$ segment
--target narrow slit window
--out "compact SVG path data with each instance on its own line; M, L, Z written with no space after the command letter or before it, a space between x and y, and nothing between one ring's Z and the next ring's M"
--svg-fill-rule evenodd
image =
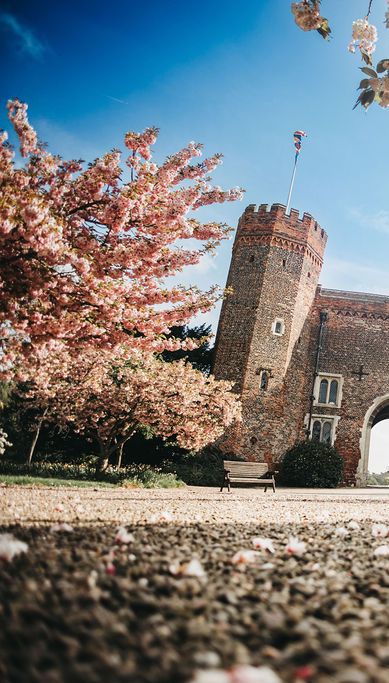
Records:
M268 387L268 385L269 375L267 371L263 371L261 375L260 388L261 390L266 391Z
M332 423L328 421L327 421L323 423L321 440L323 443L330 444L331 442Z
M285 328L284 320L281 318L276 318L273 322L271 328L273 334L278 336L282 336L284 334Z
M329 404L337 405L338 387L338 381L336 380L332 380L330 385L329 400Z
M327 403L328 382L328 380L327 379L323 379L320 384L319 399L319 403L323 404Z

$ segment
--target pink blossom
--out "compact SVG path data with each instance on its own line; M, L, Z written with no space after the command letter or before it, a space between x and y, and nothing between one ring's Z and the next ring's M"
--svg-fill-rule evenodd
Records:
M16 556L21 553L25 553L28 549L28 545L24 542L17 539L11 534L7 533L0 535L0 560L8 561L9 562Z
M266 666L257 667L249 666L237 666L232 669L230 679L231 683L281 683L281 680L273 670Z
M253 550L241 550L236 552L231 561L234 564L243 565L256 563L260 557L260 553Z
M281 679L273 670L266 666L255 667L246 665L234 667L230 670L210 669L197 671L190 683L281 683Z
M372 525L372 535L377 538L383 538L389 535L389 527L386 525L381 523L377 523Z
M116 542L122 544L128 544L133 542L134 541L134 537L132 533L128 532L126 528L124 527L119 527L116 534L115 539Z
M269 551L270 553L274 553L275 551L274 547L273 542L270 538L265 538L257 537L252 539L253 547L256 549L260 549Z
M292 555L298 556L302 556L306 551L306 543L302 541L299 541L297 537L291 536L290 537L285 549L287 554Z
M203 567L197 558L193 558L189 563L181 564L179 562L175 562L170 565L169 568L170 573L176 576L184 576L200 578L206 578L206 573Z
M385 545L378 546L374 551L374 555L378 557L385 557L389 555L389 545L385 544Z
M69 524L65 522L61 523L54 524L50 527L50 531L53 532L70 532L74 531L74 528Z

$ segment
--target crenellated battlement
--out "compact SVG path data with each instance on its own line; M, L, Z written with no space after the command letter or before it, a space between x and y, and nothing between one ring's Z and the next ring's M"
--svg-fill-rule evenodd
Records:
M254 203L247 206L239 221L236 240L249 237L253 239L277 236L292 245L300 245L312 249L322 260L327 240L327 235L310 213L305 212L300 216L299 210L293 209L287 214L285 205L276 203L271 205L262 204L257 207Z

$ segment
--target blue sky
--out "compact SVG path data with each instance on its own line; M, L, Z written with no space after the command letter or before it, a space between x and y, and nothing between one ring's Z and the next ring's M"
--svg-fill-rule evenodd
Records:
M246 0L245 4L222 0L133 3L128 0L48 2L44 0L3 2L0 12L1 105L0 126L8 127L4 112L6 99L15 95L29 103L31 120L52 150L68 157L91 159L108 149L121 144L124 131L156 124L162 131L155 151L157 161L192 140L204 142L207 153L224 152L224 163L215 175L215 181L225 187L239 185L247 189L244 202L211 208L207 217L235 224L246 203L285 202L293 161L292 133L297 127L309 132L299 164L293 207L312 213L330 235L321 282L328 287L389 293L387 256L389 245L389 112L373 105L366 114L362 109L352 110L360 77L360 58L347 52L352 21L365 15L368 0L323 0L323 9L333 28L333 40L328 44L315 33L302 33L295 25L289 10L290 0ZM214 260L208 259L185 276L185 281L225 284L231 249L231 242L224 244ZM382 24L387 1L375 0L371 20L380 28L376 59L389 57L389 33Z

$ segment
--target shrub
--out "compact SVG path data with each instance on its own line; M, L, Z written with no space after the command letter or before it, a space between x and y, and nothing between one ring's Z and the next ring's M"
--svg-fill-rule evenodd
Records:
M283 485L299 487L326 488L332 488L338 486L342 480L343 474L343 459L338 453L334 447L315 441L306 441L297 444L287 451L280 464L280 480Z
M162 465L164 471L173 472L188 485L199 486L220 486L223 479L223 460L242 460L242 458L232 454L225 454L215 447L209 447L198 453L188 452L178 454L173 461L165 461Z

